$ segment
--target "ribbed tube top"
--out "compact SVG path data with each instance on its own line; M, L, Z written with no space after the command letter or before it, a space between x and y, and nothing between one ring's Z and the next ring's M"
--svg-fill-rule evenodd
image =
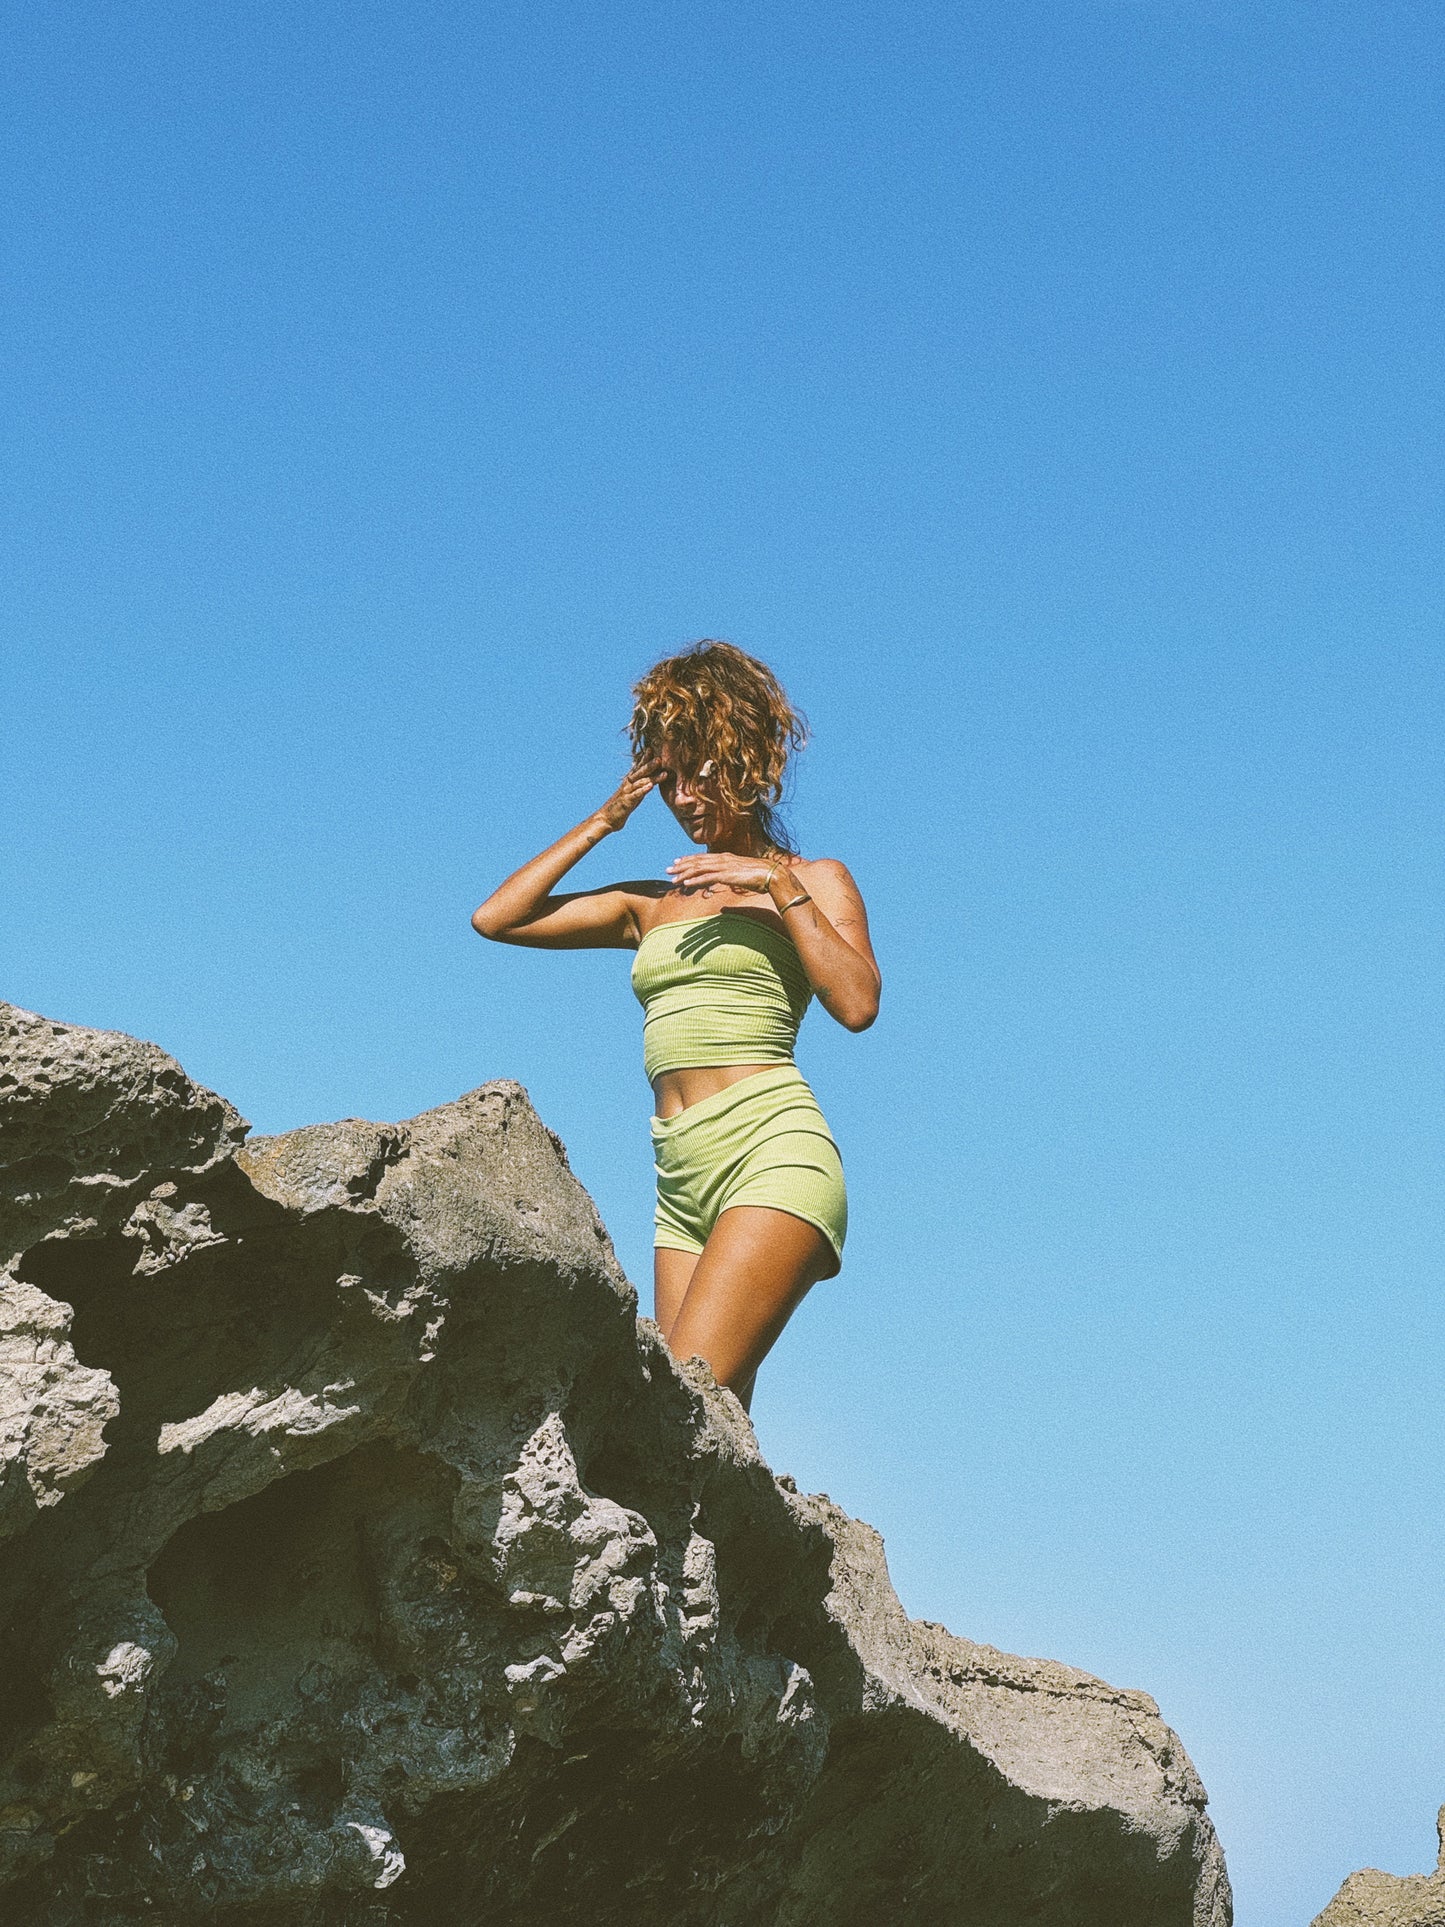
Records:
M780 929L740 910L727 908L707 916L656 924L640 941L631 970L632 987L644 1009L644 1069L649 1082L668 1071L691 1067L792 1062L796 1034L813 992L791 939Z

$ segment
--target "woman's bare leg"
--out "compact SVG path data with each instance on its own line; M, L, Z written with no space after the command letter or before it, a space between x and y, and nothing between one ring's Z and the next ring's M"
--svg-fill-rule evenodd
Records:
M665 1247L654 1247L655 1321L661 1329L665 1340L669 1335L685 1298L690 1281L701 1255ZM755 1374L733 1388L745 1409L749 1410Z
M654 1254L655 1320L667 1339L682 1305L694 1271L702 1254L664 1247L655 1246Z
M734 1206L719 1214L703 1254L696 1260L679 1307L665 1331L670 1348L676 1357L703 1356L719 1382L729 1386L748 1410L756 1371L811 1285L832 1270L835 1255L827 1239L815 1227L787 1212L759 1206Z

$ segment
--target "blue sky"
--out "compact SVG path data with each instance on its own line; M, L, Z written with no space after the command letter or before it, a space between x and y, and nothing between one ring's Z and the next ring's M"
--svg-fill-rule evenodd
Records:
M812 1012L799 1051L845 1151L853 1216L844 1274L812 1294L761 1375L754 1415L771 1460L880 1526L908 1609L1005 1648L1059 1657L1155 1694L1202 1771L1247 1927L1303 1927L1354 1865L1425 1869L1445 1783L1445 1651L1440 1622L1441 885L1441 17L1430 4L1025 0L1005 5L369 5L87 8L61 2L12 19L7 44L3 641L0 994L58 1017L155 1037L268 1131L345 1113L400 1118L499 1074L518 1077L563 1137L647 1297L651 1178L636 1007L618 954L546 957L481 944L466 918L499 877L602 800L624 767L628 684L662 651L720 634L768 658L814 722L793 808L805 851L844 857L868 897L886 990L879 1024L854 1038ZM576 876L662 872L679 835L653 798Z

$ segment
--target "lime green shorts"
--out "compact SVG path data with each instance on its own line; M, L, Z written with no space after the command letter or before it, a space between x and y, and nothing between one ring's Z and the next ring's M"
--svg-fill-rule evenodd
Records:
M811 1089L795 1064L789 1062L756 1072L669 1118L650 1119L657 1179L655 1246L700 1253L721 1211L736 1205L766 1206L792 1214L815 1226L829 1241L836 1259L830 1277L840 1268L847 1225L847 1200L840 1154Z

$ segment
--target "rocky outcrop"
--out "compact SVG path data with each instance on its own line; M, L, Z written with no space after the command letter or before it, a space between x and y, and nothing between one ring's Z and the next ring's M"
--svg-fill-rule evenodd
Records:
M679 1368L637 1305L592 1205L517 1084L497 1081L399 1126L345 1120L247 1144L242 1119L153 1046L0 1008L0 1905L8 1926L368 1927L575 1924L986 1927L1228 1927L1228 1886L1198 1778L1152 1701L1061 1665L1013 1658L904 1616L874 1531L767 1469L746 1416L698 1360Z
M1311 1927L1445 1927L1445 1806L1436 1817L1439 1852L1436 1872L1428 1875L1395 1876L1369 1868L1350 1875L1329 1905L1316 1918Z

